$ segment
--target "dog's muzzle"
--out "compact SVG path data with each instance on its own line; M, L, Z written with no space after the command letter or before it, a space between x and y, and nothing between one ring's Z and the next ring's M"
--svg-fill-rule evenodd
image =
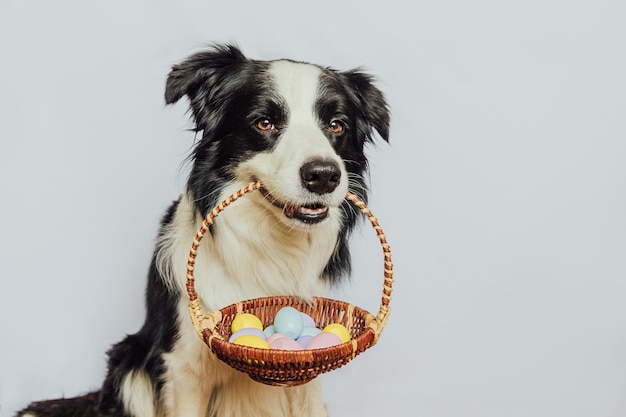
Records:
M318 223L328 217L329 210L328 206L320 203L316 203L304 205L299 205L291 203L282 202L275 198L265 187L260 187L259 190L265 198L275 206L282 210L286 217L298 220L308 224L313 224Z

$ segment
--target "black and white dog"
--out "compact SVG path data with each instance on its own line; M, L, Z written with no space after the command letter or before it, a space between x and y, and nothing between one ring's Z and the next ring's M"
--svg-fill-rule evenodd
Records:
M100 392L76 399L36 402L19 415L174 417L326 416L326 410L317 380L292 388L265 386L219 362L197 335L189 317L185 272L190 245L205 215L224 198L254 180L260 180L263 188L246 196L223 212L201 244L195 270L197 292L207 312L241 300L271 295L323 296L351 270L347 238L358 216L344 199L348 189L365 200L367 162L363 147L377 135L388 141L389 113L384 95L374 86L372 77L358 70L342 71L289 60L261 61L248 59L233 45L220 45L196 54L172 68L166 83L165 100L169 105L187 97L199 139L191 156L192 166L184 194L166 211L148 277L146 296L147 316L143 327L114 346L109 353L108 374Z

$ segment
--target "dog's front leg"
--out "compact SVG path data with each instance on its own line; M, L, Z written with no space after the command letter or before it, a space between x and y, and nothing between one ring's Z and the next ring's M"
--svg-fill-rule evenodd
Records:
M207 384L199 373L194 370L189 364L175 367L170 363L168 366L166 381L163 387L161 399L162 401L163 417L205 417L208 408L212 390L211 384Z
M215 367L219 367L206 345L199 340L195 334L188 334L183 333L176 342L172 351L164 355L166 370L164 376L164 381L161 398L163 417L205 417L215 390L219 387L221 381L216 376L217 371Z
M288 397L292 416L296 417L327 417L328 415L327 409L323 399L321 385L319 379L316 379L303 385L285 389Z

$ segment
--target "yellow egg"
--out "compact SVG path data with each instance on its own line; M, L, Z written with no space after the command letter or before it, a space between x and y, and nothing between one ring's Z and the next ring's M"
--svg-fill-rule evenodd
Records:
M350 334L347 328L342 325L338 323L334 323L326 326L323 330L323 332L329 332L334 334L339 337L342 343L348 342L351 339Z
M266 340L258 336L252 335L242 335L233 341L234 344L251 347L269 349L269 345Z
M263 325L260 319L254 315L249 313L243 313L237 315L233 321L231 327L232 333L235 333L240 330L246 328L254 328L258 329L262 331L263 329Z

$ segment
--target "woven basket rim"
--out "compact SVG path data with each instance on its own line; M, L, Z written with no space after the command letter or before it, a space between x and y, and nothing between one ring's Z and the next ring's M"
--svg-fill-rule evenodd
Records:
M275 349L271 348L267 349L238 345L244 350L253 350L265 354L269 357L277 351L283 352L287 356L291 355L296 356L300 352L312 352L317 350L322 351L328 351L343 345L350 345L352 340L362 337L369 330L374 331L371 327L367 326L362 333L349 341L341 344L325 348L311 349L291 350ZM375 318L372 314L365 310L347 302L329 298L316 296L312 299L323 302L327 301L341 304L349 307L353 307L355 312L361 312L361 315L366 319L374 320ZM244 301L232 304L219 310L223 314L226 309L237 308L236 306L241 303L255 303L264 300L271 300L277 297L261 297L253 299L249 299ZM234 345L224 337L214 337L210 339L212 343L224 343ZM207 326L202 332L208 332L209 335L216 336ZM252 308L242 308L240 312L245 312L253 310ZM283 296L280 298L288 298L299 299L299 297L287 297ZM227 328L226 333L229 335L233 333ZM284 306L288 306L292 304L284 304Z

